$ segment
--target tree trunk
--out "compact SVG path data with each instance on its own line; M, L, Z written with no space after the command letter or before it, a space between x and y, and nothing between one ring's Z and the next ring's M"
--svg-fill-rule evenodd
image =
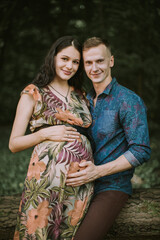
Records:
M139 240L145 239L146 240L156 239L160 239L160 189L135 189L132 196L127 203L120 214L107 237L107 240L111 239L118 240L125 239L130 240L134 239Z
M107 240L125 240L123 239L131 240L135 240L133 239L140 240L144 239L147 240L156 239L160 239L160 189L135 189L132 196L129 200L116 220L112 228L107 236ZM16 215L18 210L20 199L20 195L16 195L12 196L0 196L0 219L1 217L0 226L0 240L8 240L13 239L13 235L16 222Z

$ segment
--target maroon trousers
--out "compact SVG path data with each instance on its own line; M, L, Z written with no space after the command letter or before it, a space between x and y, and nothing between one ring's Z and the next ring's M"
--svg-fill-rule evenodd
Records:
M124 205L128 199L129 196L125 193L119 191L109 190L110 191L101 192L96 195L95 196L92 201L90 205L89 209L74 238L74 240L103 240L108 231L113 224L116 218Z

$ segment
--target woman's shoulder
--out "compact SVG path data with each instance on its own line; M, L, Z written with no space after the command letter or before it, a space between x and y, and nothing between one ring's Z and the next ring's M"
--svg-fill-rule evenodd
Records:
M40 90L37 86L31 83L31 84L28 85L22 90L21 95L23 94L27 94L31 95L34 99L36 101L41 101L41 97Z

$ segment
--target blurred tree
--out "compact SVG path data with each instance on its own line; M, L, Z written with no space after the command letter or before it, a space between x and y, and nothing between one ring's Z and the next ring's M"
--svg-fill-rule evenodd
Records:
M18 0L13 1L9 0L2 0L0 4L1 15L0 30L0 55L1 63L0 65L1 71L0 75L3 86L0 90L0 107L1 111L0 120L1 124L12 122L20 92L24 86L34 78L44 58L52 43L59 37L63 35L73 35L78 38L81 42L88 37L95 36L99 36L110 40L115 58L115 66L112 73L118 78L119 82L138 93L144 100L149 110L149 119L153 130L158 128L160 117L158 109L160 88L160 74L159 70L160 54L160 44L159 46L160 32L159 26L160 20L160 5L158 0L125 0L122 2L118 0L89 0L91 1L79 0L75 1L71 0L46 0L36 1L26 0L28 1ZM86 84L89 85L88 79Z

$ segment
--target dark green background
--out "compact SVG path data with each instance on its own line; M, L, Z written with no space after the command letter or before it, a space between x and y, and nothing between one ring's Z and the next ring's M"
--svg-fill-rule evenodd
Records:
M115 57L115 65L112 71L112 76L115 76L120 83L134 91L144 99L148 109L148 118L152 150L152 156L147 168L145 165L142 170L137 170L143 180L143 174L148 174L145 181L147 187L154 186L158 187L160 182L160 155L159 151L160 147L160 96L160 0L125 0L121 1L117 0L38 0L10 0L2 1L0 3L0 79L1 83L0 92L0 119L2 145L5 144L7 150L7 146L9 134L14 117L16 108L20 93L24 86L33 80L45 56L53 42L59 37L66 35L73 35L83 42L87 37L96 36L107 38L112 46L112 51ZM10 154L3 158L2 178L5 178L7 169L3 165L9 161L5 158L10 158ZM90 86L90 82L86 79L85 85L88 90ZM2 161L2 153L0 159ZM5 127L8 130L4 131ZM6 140L3 141L4 136Z

